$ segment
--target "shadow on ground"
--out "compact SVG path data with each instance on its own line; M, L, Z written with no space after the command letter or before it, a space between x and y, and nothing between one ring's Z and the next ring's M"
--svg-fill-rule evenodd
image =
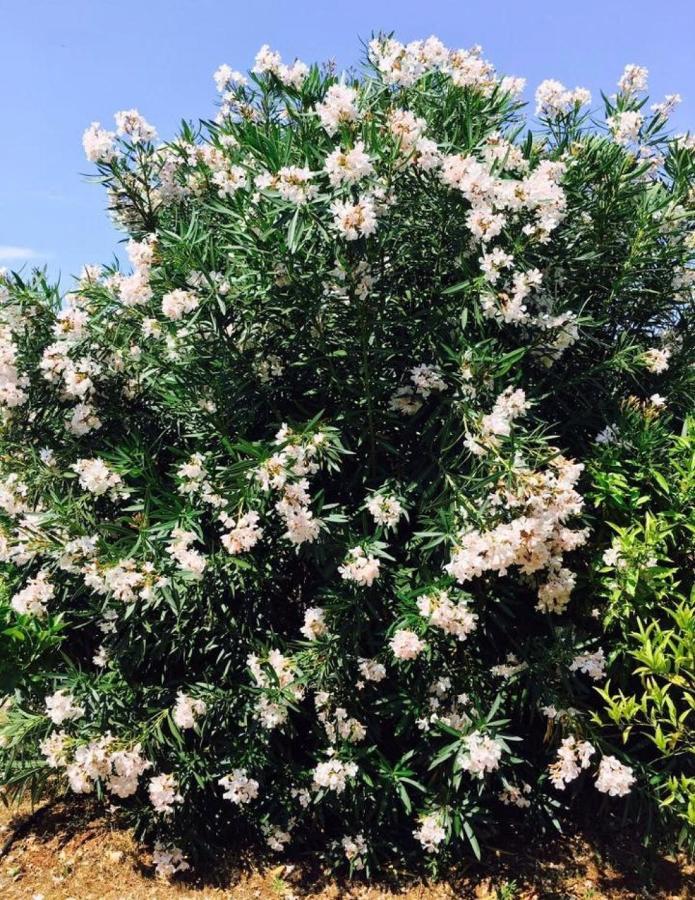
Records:
M695 896L695 867L683 858L649 856L632 833L612 830L610 835L581 830L569 835L547 836L541 840L520 832L508 833L497 847L489 847L481 864L462 863L448 880L427 884L404 872L392 872L381 885L336 880L306 858L259 858L232 852L213 869L170 884L155 878L150 854L133 840L132 833L112 815L92 803L72 799L53 801L34 810L25 805L18 810L0 809L0 840L6 848L0 859L0 896L5 900L17 898L49 900L129 900L189 897L199 900L226 897L242 900L298 900L303 897L322 900L406 898L410 900L442 900L446 898L488 900L580 900L647 898L658 900L689 900Z

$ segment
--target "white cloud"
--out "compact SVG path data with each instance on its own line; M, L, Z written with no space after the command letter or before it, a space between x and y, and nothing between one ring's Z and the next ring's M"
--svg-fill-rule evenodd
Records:
M52 254L46 254L29 247L16 246L10 245L0 245L0 260L4 261L45 259Z

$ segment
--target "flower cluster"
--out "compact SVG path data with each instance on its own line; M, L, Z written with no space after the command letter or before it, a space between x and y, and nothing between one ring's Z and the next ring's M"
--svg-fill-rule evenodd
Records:
M191 545L199 539L194 532L175 527L171 534L171 539L167 551L180 569L196 577L201 577L206 566L207 562L203 554L198 549L193 549Z
M121 477L110 469L103 459L95 458L93 459L80 459L71 466L78 476L80 486L85 490L98 496L109 493L113 496L117 495L118 489L122 483Z
M263 531L258 524L260 518L258 513L252 511L239 516L236 520L223 514L222 519L225 527L230 529L221 538L223 546L230 554L234 555L251 550L262 537Z
M15 594L11 601L12 607L18 614L36 616L42 619L47 613L47 603L53 598L55 591L54 585L49 581L47 572L41 571L27 582L24 588Z
M325 635L328 630L325 620L325 612L322 608L316 607L311 607L305 611L304 623L300 631L307 640L315 640Z
M254 474L264 491L275 490L280 495L273 508L286 527L285 538L296 546L314 542L319 536L321 521L310 508L311 500L307 475L314 475L319 469L322 456L328 442L327 434L318 431L305 440L294 432L285 423L275 436L275 444L281 448L264 461Z
M275 649L268 654L267 659L263 662L254 654L250 654L246 661L256 685L267 692L259 696L254 713L265 729L271 730L286 723L289 713L287 700L301 700L304 695L304 689L301 683L296 677L295 662Z
M179 728L188 729L195 727L197 719L205 715L207 708L206 703L201 699L191 697L179 691L173 713L173 720Z
M235 804L240 805L245 805L256 799L258 795L259 784L256 780L248 778L245 770L241 769L235 769L234 771L220 779L218 783L224 788L223 797Z
M382 494L376 494L368 499L366 506L373 518L376 524L389 528L395 527L404 513L403 506L397 498Z
M64 768L71 790L79 794L93 793L97 781L115 797L122 799L133 796L138 790L140 776L153 765L143 755L141 746L137 744L129 748L117 749L115 739L108 733L85 744L79 744L72 748L65 732L53 732L41 742L41 750L51 768ZM56 695L45 702L54 701L50 716L57 725L68 719L75 719L84 714L84 709L71 707L71 698L57 700Z
M577 741L573 735L563 740L557 754L558 758L549 768L551 782L557 789L562 789L570 782L575 780L581 772L589 767L591 759L596 750L588 741ZM607 755L601 758L598 768L595 785L598 790L611 796L627 796L635 780L632 769L613 756Z
M358 546L349 550L347 558L338 570L342 578L348 581L353 582L360 586L371 587L375 580L379 577L380 567L379 559L365 551L363 547Z
M358 771L357 763L351 762L344 762L337 758L333 758L326 761L318 763L313 772L313 786L315 790L325 789L340 794L344 792L350 779L354 779Z
M518 483L510 490L505 488L504 495L508 508L523 507L524 514L485 531L473 529L463 531L458 539L450 561L443 569L461 584L492 570L504 575L511 566L516 566L528 576L546 569L547 579L538 586L538 610L560 613L566 608L576 579L572 572L562 565L563 554L577 548L586 541L586 531L574 531L565 524L567 519L581 512L583 501L574 488L583 466L558 456L543 473L520 470Z
M536 106L536 114L551 118L570 112L573 108L591 104L591 94L587 89L578 87L573 90L569 90L557 80L550 79L542 82L538 87L535 94Z
M482 778L486 772L491 772L498 768L502 753L502 746L498 741L488 735L482 734L475 730L466 739L465 745L466 749L461 761L461 767L471 774Z
M465 600L455 602L451 597L451 591L445 590L438 590L430 593L421 595L417 600L417 604L420 614L436 627L441 629L444 633L453 635L459 640L464 640L476 628L478 616L471 612Z
M587 741L577 741L573 735L564 739L557 753L557 761L551 765L549 769L551 781L556 788L563 789L565 785L574 780L579 776L581 770L589 767L591 757L595 751L594 747Z
M161 774L150 779L148 786L149 799L155 812L162 816L171 816L175 810L175 805L183 802L183 797L179 792L177 780L174 774Z
M360 871L365 868L365 856L367 852L367 843L363 834L360 833L353 836L346 836L342 838L341 845L346 858L350 864L355 870Z
M17 348L10 328L5 325L0 325L0 404L7 409L11 409L23 405L27 399L26 389L29 385L29 380L26 375L21 375L17 365Z
M441 815L436 813L432 813L422 817L419 825L417 829L412 833L422 846L425 851L429 853L434 853L438 852L440 844L446 839L446 831L441 822Z
M156 842L152 856L152 860L155 866L155 874L160 878L167 880L171 879L175 875L186 870L190 869L190 865L187 861L181 849L175 846L165 844L161 842Z
M64 721L76 719L84 715L85 709L75 704L73 697L61 689L55 692L53 695L46 697L45 702L46 713L53 723L60 726Z
M631 768L623 764L613 756L604 756L600 761L597 778L595 783L598 790L611 796L626 796L636 780Z
M417 658L426 648L426 642L420 639L416 633L407 629L399 629L394 634L389 643L392 653L397 659L406 660L412 660Z

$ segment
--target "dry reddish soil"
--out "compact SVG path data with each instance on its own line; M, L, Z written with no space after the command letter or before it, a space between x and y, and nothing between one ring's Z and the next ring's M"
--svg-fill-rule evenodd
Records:
M578 900L653 898L657 900L692 900L695 896L695 865L681 857L659 857L648 862L643 848L624 833L607 840L580 833L543 839L542 846L521 838L517 849L488 849L482 865L464 867L447 881L425 884L396 873L390 882L381 886L339 881L300 862L268 863L235 859L226 861L217 870L168 883L155 878L149 853L134 842L131 832L97 807L84 802L57 801L33 811L27 804L11 810L0 806L0 841L7 849L0 857L0 899L5 900L126 900L178 898L237 898L241 900L348 900L374 900L399 897L409 900Z

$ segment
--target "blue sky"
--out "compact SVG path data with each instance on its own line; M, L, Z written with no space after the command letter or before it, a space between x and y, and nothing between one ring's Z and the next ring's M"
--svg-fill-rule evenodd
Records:
M52 275L60 273L65 286L85 262L107 262L112 258L120 238L105 216L103 189L85 181L89 169L81 149L81 132L94 119L111 128L114 111L136 106L166 139L174 134L181 119L213 116L215 95L211 74L222 61L242 70L249 67L260 44L268 42L290 62L296 55L308 62L335 58L340 68L359 62L360 40L376 30L393 30L404 41L436 34L449 46L468 47L479 42L499 72L527 77L527 98L543 78L555 77L568 85L612 92L626 62L640 63L650 69L650 93L655 101L674 91L683 95L683 103L671 121L676 131L695 127L694 0L573 0L486 0L352 0L342 3L331 0L98 0L4 0L1 70L3 138L0 144L0 264L14 268L46 262Z

